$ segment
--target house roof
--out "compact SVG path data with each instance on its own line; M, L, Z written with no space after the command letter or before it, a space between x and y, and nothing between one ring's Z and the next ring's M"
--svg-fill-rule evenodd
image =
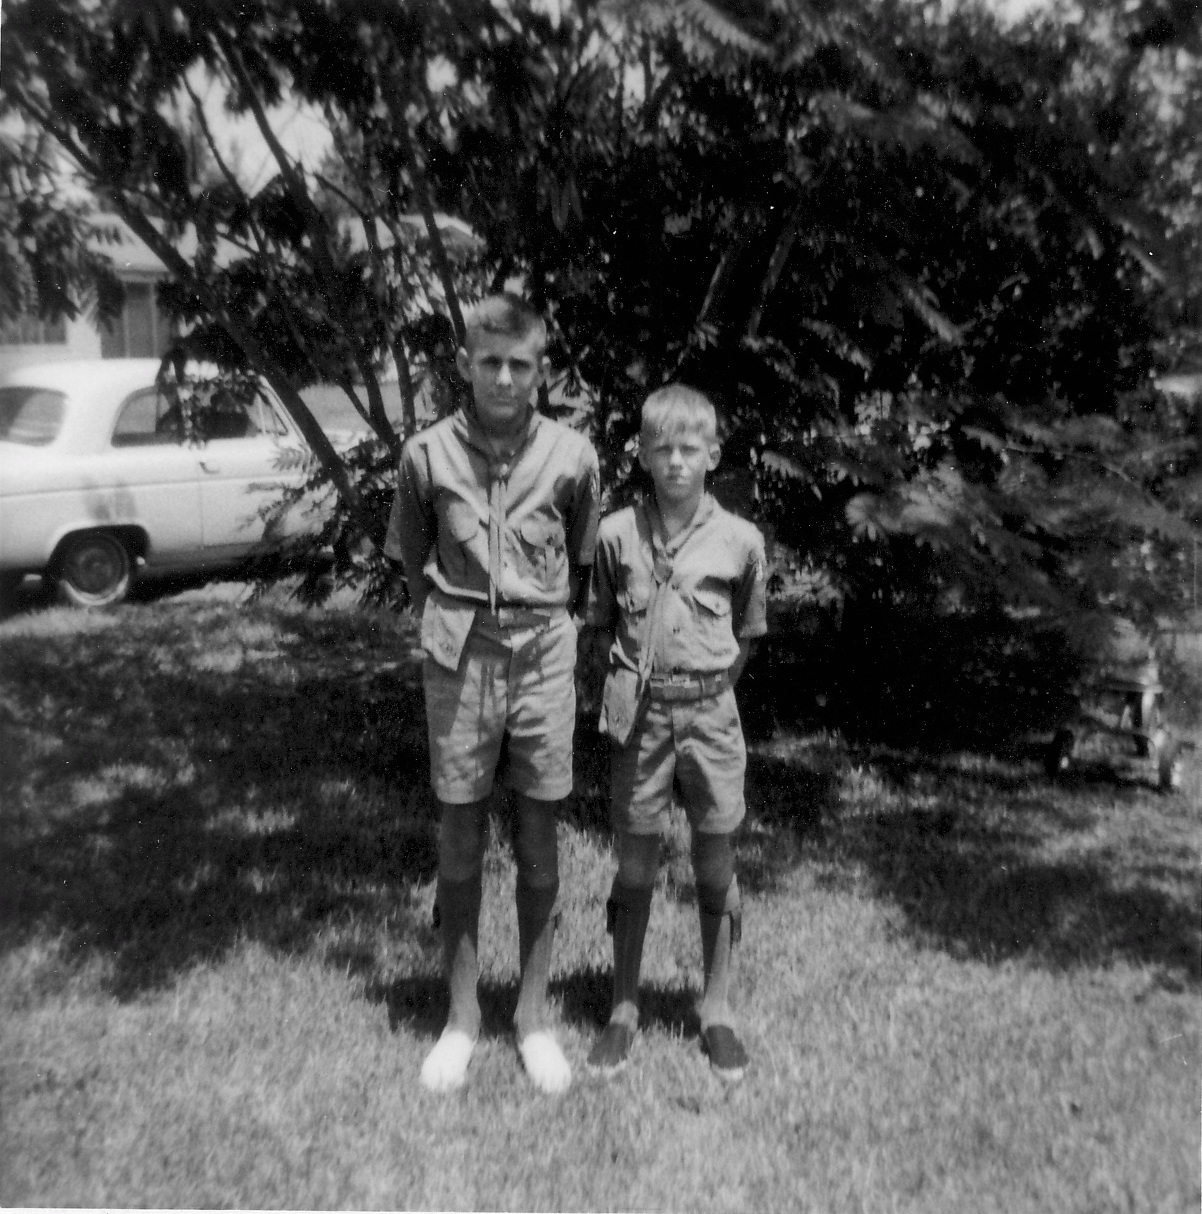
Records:
M129 227L119 216L102 212L93 220L94 234L88 243L91 249L110 258L117 277L166 277L168 272L163 262Z
M169 271L163 262L120 216L110 213L98 213L93 220L94 233L88 244L91 249L110 258L118 277L136 279L168 277ZM440 213L435 219L450 252L469 252L478 250L482 242L462 220ZM218 241L217 263L227 265L245 254L231 242ZM188 229L176 243L179 252L189 260L195 255L197 243L194 230ZM420 215L402 216L402 223L412 228L416 234L424 234L425 226ZM348 223L345 228L353 244L362 244L361 225ZM391 237L383 228L377 228L382 248L391 246Z

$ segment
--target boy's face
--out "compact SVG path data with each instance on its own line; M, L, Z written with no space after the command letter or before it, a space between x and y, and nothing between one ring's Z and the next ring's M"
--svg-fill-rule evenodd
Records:
M504 431L518 425L524 417L532 395L545 378L548 362L543 353L539 333L532 333L520 338L498 333L478 332L470 349L460 347L456 360L459 371L472 385L477 414L482 425L487 429Z
M720 457L720 448L717 442L696 429L682 429L641 438L639 449L639 462L652 477L658 502L668 505L684 505L694 498L699 498L704 488L706 474L717 467Z

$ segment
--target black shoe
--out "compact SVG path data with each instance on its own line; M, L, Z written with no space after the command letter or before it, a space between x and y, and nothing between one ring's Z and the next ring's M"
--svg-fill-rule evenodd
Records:
M718 1024L704 1029L701 1034L701 1044L703 1052L709 1057L712 1069L718 1078L728 1083L734 1083L742 1079L748 1064L748 1056L742 1044L729 1026Z
M586 1065L591 1072L607 1077L618 1072L626 1065L635 1035L634 1031L624 1024L611 1022L605 1028L596 1042L587 1059Z

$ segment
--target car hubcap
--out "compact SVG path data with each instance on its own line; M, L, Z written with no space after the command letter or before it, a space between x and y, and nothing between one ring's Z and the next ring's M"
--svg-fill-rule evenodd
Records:
M92 546L78 554L72 564L72 580L81 591L90 594L100 594L111 588L113 584L119 580L122 574L120 563L115 553L107 546Z

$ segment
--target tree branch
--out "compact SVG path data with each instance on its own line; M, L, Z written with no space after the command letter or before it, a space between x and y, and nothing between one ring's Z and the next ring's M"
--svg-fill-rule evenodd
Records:
M800 207L792 211L784 224L773 250L766 273L758 288L756 300L749 318L747 329L747 336L753 338L757 337L768 297L775 288L793 247L800 228Z
M437 223L429 184L419 159L415 141L394 88L386 91L386 102L395 124L399 125L401 133L400 145L428 234L436 270L442 283L447 304L458 344L462 347L466 338L466 328L455 288L452 270ZM419 84L430 115L436 112L425 82L424 73L418 72Z
M377 547L383 543L383 528L367 509L342 460L287 375L266 355L253 335L230 315L220 298L179 252L154 226L141 209L130 205L122 192L106 182L99 166L64 126L24 98L18 98L17 105L49 131L76 163L96 190L107 184L111 205L135 234L156 254L169 271L207 304L217 321L243 353L249 367L261 375L274 389L313 451L328 472L336 488L363 531Z
M290 197L305 219L316 263L318 289L328 308L327 318L342 336L368 395L370 412L380 417L386 417L378 381L371 364L364 358L359 343L338 318L346 312L345 300L335 296L335 284L340 280L329 243L329 229L325 217L313 201L295 165L284 150L269 122L266 111L237 49L221 29L215 26L213 35L235 75L258 128L278 164Z

